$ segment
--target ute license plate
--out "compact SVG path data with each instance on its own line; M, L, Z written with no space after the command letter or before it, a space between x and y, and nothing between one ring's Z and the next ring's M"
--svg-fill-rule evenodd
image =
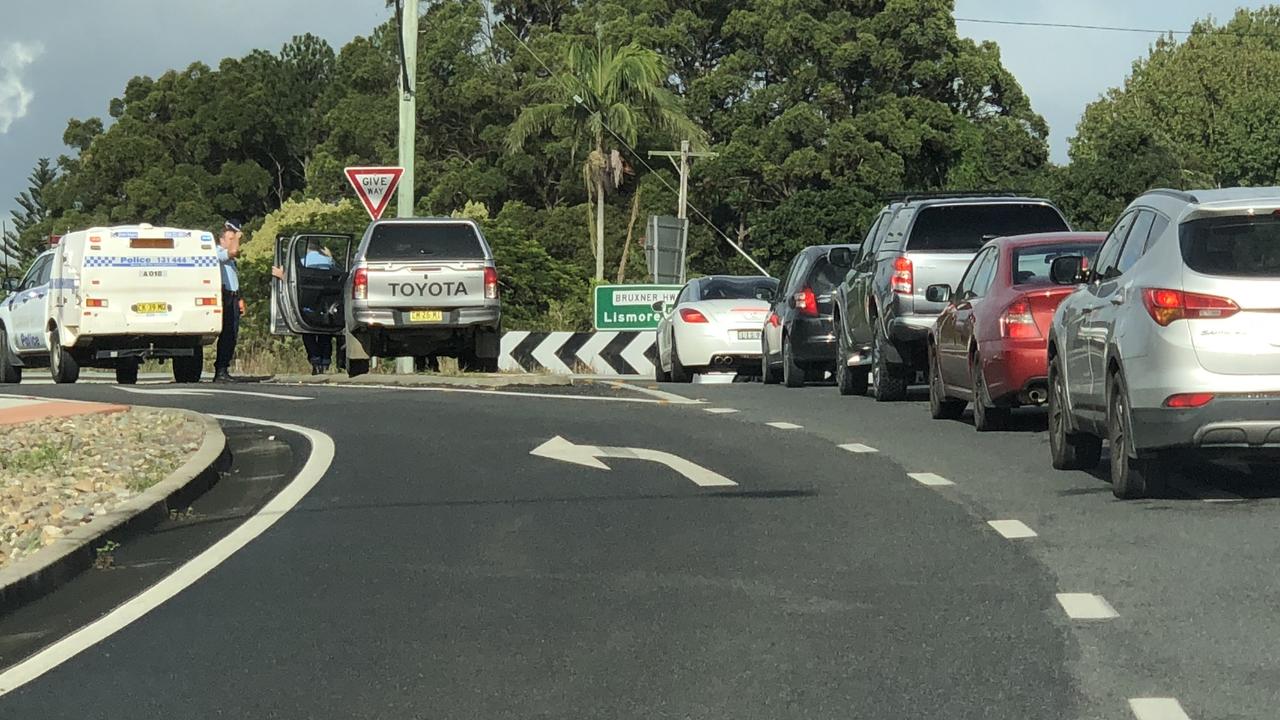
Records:
M760 340L762 335L761 331L757 330L740 330L738 333L738 340Z
M409 312L409 318L410 322L443 322L443 312L438 310L415 310Z
M167 303L153 302L148 303L138 303L133 305L132 309L134 313L146 315L164 314L169 312L170 307Z

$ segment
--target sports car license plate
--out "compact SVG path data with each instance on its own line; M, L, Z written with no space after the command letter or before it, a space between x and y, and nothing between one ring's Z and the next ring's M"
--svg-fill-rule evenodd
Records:
M409 313L409 318L410 322L441 322L443 319L443 312L438 310L416 310Z
M761 331L755 330L748 331L744 330L740 330L738 333L738 340L757 340L761 339Z
M164 314L169 311L169 305L166 303L153 302L149 303L138 303L133 305L132 309L134 313L147 315Z

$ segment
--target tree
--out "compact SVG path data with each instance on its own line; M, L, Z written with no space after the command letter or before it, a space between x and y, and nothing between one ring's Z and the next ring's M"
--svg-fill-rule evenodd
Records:
M47 246L49 213L48 194L58 178L49 158L40 158L28 178L29 187L14 199L20 210L11 213L12 227L6 230L0 241L0 264L24 266L28 263Z
M556 130L573 138L571 157L585 148L586 156L582 169L584 183L596 207L594 239L597 281L604 278L604 227L606 190L620 186L625 169L618 143L635 147L643 127L647 124L671 135L701 143L704 134L682 111L678 98L664 86L665 62L656 52L632 43L619 47L608 45L598 33L593 44L574 42L569 46L564 59L566 76L553 76L540 83L533 95L543 101L525 109L512 125L507 138L507 151L519 154L529 139L550 130Z

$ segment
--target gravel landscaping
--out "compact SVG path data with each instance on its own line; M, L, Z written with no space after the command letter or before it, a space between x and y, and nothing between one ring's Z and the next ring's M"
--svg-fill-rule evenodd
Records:
M134 408L126 412L85 415L0 427L0 568L34 554L75 527L87 523L167 477L201 446L205 427L185 414L146 408Z

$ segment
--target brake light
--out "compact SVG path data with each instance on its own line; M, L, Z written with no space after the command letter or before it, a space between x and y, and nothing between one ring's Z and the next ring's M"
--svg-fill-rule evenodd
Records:
M781 319L779 315L775 312L771 312L769 316L767 321L769 325L776 328L781 326Z
M1167 398L1164 404L1166 408L1187 409L1203 407L1213 400L1215 396L1210 393L1186 393L1182 394L1176 394Z
M905 295L909 295L913 294L914 285L913 268L913 263L909 258L903 257L899 257L894 260L894 273L892 279L892 289L895 294Z
M496 269L491 267L486 267L484 271L484 298L488 300L497 300L499 297L499 278Z
M218 303L218 297L199 297L195 299L196 306L201 307L205 307L216 306Z
M1038 338L1042 337L1033 317L1031 305L1026 299L1020 299L1011 304L1000 318L1001 335L1005 338L1018 339Z
M818 316L818 309L816 296L811 288L806 288L795 294L795 307L801 314L814 317Z
M1233 316L1241 310L1234 301L1227 298L1160 288L1147 288L1142 291L1144 304L1149 314L1156 323L1162 326L1167 326L1179 319L1221 319Z
M91 298L86 300L85 303L86 307L95 308L104 308L108 307L108 299L95 299Z
M352 292L352 298L356 300L365 300L368 296L368 272L366 268L357 268L354 273L353 277Z
M690 308L684 308L680 310L680 315L683 321L687 323L707 323L708 319L698 310Z

